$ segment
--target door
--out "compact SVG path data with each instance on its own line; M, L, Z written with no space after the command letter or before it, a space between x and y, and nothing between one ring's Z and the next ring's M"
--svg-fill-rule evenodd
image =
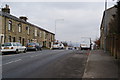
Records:
M22 45L25 46L25 43L24 45L25 41L23 37L22 41Z

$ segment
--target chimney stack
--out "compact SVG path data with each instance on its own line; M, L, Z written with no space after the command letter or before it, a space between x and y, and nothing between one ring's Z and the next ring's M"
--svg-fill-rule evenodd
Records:
M10 13L10 10L9 5L6 4L4 8L2 8L2 12L9 13Z
M28 18L24 16L18 17L22 20L27 21Z

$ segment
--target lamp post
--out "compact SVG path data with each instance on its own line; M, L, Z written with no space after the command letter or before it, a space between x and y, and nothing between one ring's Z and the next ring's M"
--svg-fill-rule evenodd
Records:
M56 38L56 32L57 22L60 21L64 21L64 19L56 19L55 22L55 40Z

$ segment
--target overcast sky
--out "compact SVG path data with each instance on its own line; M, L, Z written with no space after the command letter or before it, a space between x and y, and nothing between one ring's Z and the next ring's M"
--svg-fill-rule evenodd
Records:
M55 33L55 20L56 22L56 37L58 40L65 41L79 42L81 37L91 37L93 41L94 40L100 36L100 24L102 19L104 8L104 2L5 2L0 6L2 7L6 4L8 4L9 5L11 10L11 14L18 17L21 16L27 16L28 18L28 22L32 23L54 33ZM108 2L108 7L114 6L115 2Z

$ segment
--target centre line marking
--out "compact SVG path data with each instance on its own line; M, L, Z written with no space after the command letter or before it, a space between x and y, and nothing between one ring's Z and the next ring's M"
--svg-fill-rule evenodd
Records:
M15 62L21 61L23 59L18 59L18 60L7 62L9 63L2 64L5 65Z
M35 57L39 55L33 55L35 56L29 56L31 57Z

